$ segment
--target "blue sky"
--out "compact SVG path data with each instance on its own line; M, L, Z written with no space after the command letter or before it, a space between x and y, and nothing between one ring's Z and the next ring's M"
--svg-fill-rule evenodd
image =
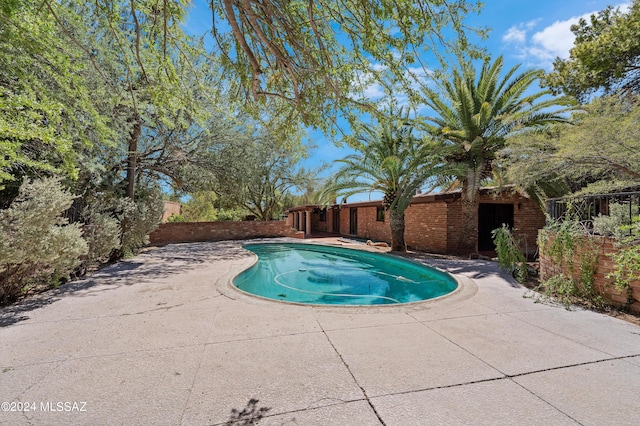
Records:
M573 35L570 31L570 26L578 21L580 17L587 18L592 14L605 8L609 5L625 7L629 4L622 1L614 2L603 0L485 0L485 5L480 14L467 17L470 26L483 26L491 29L488 39L478 42L494 58L503 55L506 70L521 63L520 71L530 68L541 68L547 71L551 70L553 61L558 56L564 58L568 57L569 50L573 45ZM308 166L315 166L321 163L330 163L349 154L350 149L336 147L332 142L324 138L319 132L309 132L309 139L317 148L310 152L310 157L304 163ZM206 2L196 0L184 25L191 33L198 34L211 29L211 16L206 7ZM366 200L370 198L369 193L350 197L349 201ZM373 85L369 92L376 93L377 89ZM372 199L379 198L373 194Z

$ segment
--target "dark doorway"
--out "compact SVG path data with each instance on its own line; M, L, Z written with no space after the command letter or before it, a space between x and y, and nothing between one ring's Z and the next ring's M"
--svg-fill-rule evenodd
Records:
M356 208L350 208L350 220L349 233L352 235L357 235L357 220L358 214L357 216L358 209Z
M332 231L341 234L340 223L340 210L338 209L333 209L333 217L332 221L333 224Z
M514 221L514 208L513 204L504 204L480 203L478 213L478 251L493 251L495 248L492 239L491 231L505 224L513 229Z

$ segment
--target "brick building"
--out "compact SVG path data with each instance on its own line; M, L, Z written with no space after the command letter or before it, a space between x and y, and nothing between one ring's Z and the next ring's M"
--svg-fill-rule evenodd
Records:
M172 216L178 216L182 214L181 208L181 204L177 202L168 201L164 201L164 208L162 217L161 222L165 222Z
M388 213L384 211L381 200L368 202L346 203L333 205L326 208L314 205L301 206L290 209L288 213L288 224L308 235L329 233L391 243L391 236ZM415 197L405 212L405 240L408 247L419 250L435 253L453 253L460 234L462 217L461 212L461 195L460 190L446 193L419 195ZM480 192L480 202L478 212L478 252L491 252L494 248L491 237L491 231L505 223L514 228L516 237L520 238L527 253L532 254L536 251L537 232L545 225L545 215L532 200L509 189L497 193L495 188L483 188Z

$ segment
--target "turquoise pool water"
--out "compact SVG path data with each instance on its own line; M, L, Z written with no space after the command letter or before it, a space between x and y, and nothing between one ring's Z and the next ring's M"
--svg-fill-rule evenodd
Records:
M347 305L381 305L414 302L438 297L449 293L457 288L457 282L448 274L418 263L387 255L343 248L308 244L283 243L245 245L244 248L253 252L259 257L257 263L237 276L232 283L240 290L270 299L308 304Z

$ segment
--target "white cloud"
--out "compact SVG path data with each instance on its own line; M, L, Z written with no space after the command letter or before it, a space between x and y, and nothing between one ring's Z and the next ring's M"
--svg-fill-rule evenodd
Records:
M523 43L526 38L526 31L516 26L511 26L513 27L509 28L502 38L503 41L509 43L515 42L518 43Z
M545 57L548 55L555 57L568 58L570 49L573 47L575 36L570 30L571 26L578 23L581 18L588 19L592 13L588 13L577 17L572 17L563 21L557 21L540 31L535 33L531 39L534 45L546 52Z
M533 65L549 69L552 68L552 64L556 57L568 58L570 50L573 46L575 38L574 34L570 31L571 26L578 23L581 18L588 20L592 14L597 14L599 11L593 11L579 16L575 16L561 21L556 21L541 30L534 33L528 41L527 38L528 31L534 29L539 20L531 21L512 26L502 37L502 42L512 45L516 45L518 50L515 56L528 62L528 65ZM623 3L616 6L624 13L629 9L629 3Z
M368 85L367 85L365 89L364 90L364 96L365 96L370 99L375 100L376 100L383 97L384 95L384 91L382 86L378 83L372 83Z
M536 19L510 27L507 31L502 37L502 41L509 44L520 44L526 41L527 32L533 28L534 28L539 19Z

